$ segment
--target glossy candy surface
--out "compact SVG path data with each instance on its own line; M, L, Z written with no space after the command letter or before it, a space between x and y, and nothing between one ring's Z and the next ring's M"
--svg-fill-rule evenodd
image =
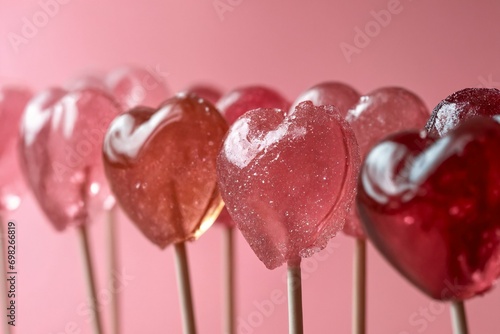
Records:
M216 218L223 206L216 184L215 162L224 136L227 130L227 123L212 105L195 95L177 95L156 109L141 107L135 108L116 118L107 131L103 151L106 174L115 195L122 208L148 239L162 248L172 244L196 239L208 229Z
M255 109L240 117L231 127L225 140L217 161L217 170L220 190L228 210L247 241L260 260L271 270L286 262L309 256L325 247L327 243L343 226L345 217L352 203L359 162L359 158L352 131L334 107L315 107L311 102L303 102L291 114L278 109Z
M357 201L359 211L368 236L390 263L423 292L436 299L466 299L490 289L500 273L500 176L500 125L488 118L475 118L464 122L441 139L426 137L417 131L396 134L381 142L370 151L361 170Z
M376 90L360 98L358 102L347 113L346 119L351 125L355 134L359 147L361 157L362 161L366 156L369 150L378 142L390 134L404 130L415 129L422 129L429 117L429 113L425 105L420 98L411 92L405 89L397 87L385 87ZM350 218L346 222L344 232L349 235L360 238L364 238L364 233L361 227L355 208L353 208Z
M88 222L94 212L112 207L114 200L110 193L104 175L101 156L101 150L104 134L112 119L120 112L120 108L114 100L102 91L94 89L85 89L70 91L54 88L43 91L35 96L28 104L21 123L21 139L20 152L25 175L41 207L57 230L63 230L70 225L76 226Z

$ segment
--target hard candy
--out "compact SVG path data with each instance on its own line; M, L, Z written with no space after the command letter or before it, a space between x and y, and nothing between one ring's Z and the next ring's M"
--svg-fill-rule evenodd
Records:
M345 217L353 199L359 159L352 130L334 107L316 107L310 102L303 102L291 113L277 109L255 109L244 114L232 125L223 145L217 161L217 169L220 190L229 212L256 255L271 270L286 262L309 256L325 247L327 243L343 226Z
M21 124L21 142L20 147L21 159L26 178L41 207L57 230L63 230L68 226L78 226L89 221L95 212L111 208L114 203L105 179L102 163L101 150L104 134L111 121L120 111L120 107L111 97L99 90L93 89L86 89L67 91L57 88L44 91L35 96L27 106Z
M212 105L195 95L179 95L168 100L157 109L137 107L121 115L114 120L107 132L103 148L104 163L106 174L115 195L123 210L150 241L163 248L171 244L195 239L202 235L213 223L223 206L216 183L215 161L223 138L227 130L227 123Z
M416 131L395 134L377 145L370 151L361 170L357 201L359 211L366 233L373 243L395 268L422 291L433 298L443 300L456 299L463 300L485 292L492 287L500 273L500 176L500 159L498 153L500 149L500 125L488 118L474 118L463 122L441 139L426 137Z

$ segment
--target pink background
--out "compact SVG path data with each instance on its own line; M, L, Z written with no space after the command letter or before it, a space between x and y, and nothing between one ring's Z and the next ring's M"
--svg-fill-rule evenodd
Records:
M70 0L16 51L8 40L7 33L21 34L24 16L30 20L42 9L38 1L0 0L0 83L25 83L36 89L65 82L70 78L89 70L108 70L124 64L142 64L168 73L168 84L174 92L196 82L211 82L225 89L252 83L264 83L280 90L291 99L308 87L323 80L338 80L351 84L363 93L385 85L401 85L419 94L431 108L453 91L470 86L500 86L500 44L497 39L500 34L500 3L488 0L474 1L449 1L401 0L398 14L393 14L389 23L379 31L371 30L372 36L348 62L340 48L341 42L354 45L355 29L375 28L371 12L388 8L389 0L363 1L272 1L220 0L234 5L220 19L211 0L127 1ZM79 333L71 330L74 322L83 333L91 333L89 325L76 309L87 300L82 276L77 234L71 230L58 235L47 222L31 197L27 196L20 210L12 215L19 227L19 308L17 333L33 334ZM127 219L120 219L119 234L125 273L133 277L123 288L121 295L124 301L124 333L181 333L181 327L172 248L161 251L148 242ZM407 283L371 248L369 252L369 334L451 333L447 308L432 302ZM352 239L339 235L332 242L333 254L322 253L321 259L309 261L304 269L304 301L305 329L307 333L350 333ZM238 237L238 317L257 326L239 333L285 333L287 329L287 308L285 304L275 305L273 311L259 317L257 305L269 299L274 290L287 292L283 280L284 268L269 272L255 257L243 239ZM221 229L215 226L196 243L189 245L196 309L200 333L221 333L221 278L220 255ZM496 290L467 303L472 333L500 333L500 291ZM106 306L106 255L104 225L98 222L92 226L94 253L98 260L101 303Z

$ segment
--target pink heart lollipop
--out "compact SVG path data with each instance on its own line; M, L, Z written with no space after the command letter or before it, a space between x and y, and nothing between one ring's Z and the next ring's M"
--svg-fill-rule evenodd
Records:
M271 89L261 86L249 86L236 89L228 93L218 101L217 106L230 125L239 117L250 110L261 108L275 108L284 110L288 110L290 104L281 94ZM225 206L216 221L226 226L224 237L224 244L226 281L225 285L227 288L225 301L231 300L225 308L227 310L232 310L234 302L234 292L230 289L233 285L234 275L234 266L231 254L234 254L234 244L232 235L235 224ZM235 332L234 324L233 320L234 314L226 314L227 321L225 331L228 332Z
M20 148L25 175L39 203L57 230L63 230L69 225L79 226L87 221L93 209L109 209L115 202L108 189L104 175L101 156L101 149L104 133L111 121L121 110L112 98L100 91L93 89L83 89L69 92L58 88L53 88L42 92L32 99L25 110L21 125L21 143Z
M126 67L114 71L109 74L106 80L106 84L108 88L120 104L124 111L140 105L142 106L155 107L168 98L170 93L165 84L165 79L158 74L139 67Z
M334 107L315 107L311 102L303 102L291 114L278 109L258 109L247 112L233 124L225 140L217 161L217 168L221 193L228 209L240 230L258 257L269 269L273 269L288 261L292 261L309 256L325 247L328 241L343 227L344 219L352 202L359 161L353 133Z
M288 110L290 104L281 94L271 89L261 86L249 86L233 90L221 98L216 105L219 110L226 119L231 126L240 116L250 110L261 108L274 108L284 110ZM216 221L230 227L235 225L233 220L224 206L224 208Z
M222 94L218 89L209 85L197 84L199 85L196 85L192 86L184 91L185 94L189 94L192 93L206 100L215 105L220 98L221 98Z
M23 185L17 147L19 139L19 122L24 109L31 96L31 92L26 89L11 87L6 87L0 90L0 116L2 120L0 124L0 212L7 211L11 211L17 209L21 201L21 194L23 191Z
M414 94L406 89L395 87L384 87L376 90L360 98L357 104L352 107L348 112L346 118L353 128L359 148L362 160L372 147L379 141L392 133L404 130L421 129L425 124L429 116L429 112L422 100ZM344 230L346 234L359 238L365 237L355 210L353 209L350 219L347 220Z
M333 105L338 109L342 117L346 117L349 108L359 101L360 95L355 89L345 84L338 82L325 82L314 86L302 93L295 101L292 106L292 110L301 102L310 100L315 105L319 106L322 105Z

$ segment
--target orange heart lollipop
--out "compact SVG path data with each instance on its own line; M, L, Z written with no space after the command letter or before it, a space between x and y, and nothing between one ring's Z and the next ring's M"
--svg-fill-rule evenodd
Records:
M105 170L112 189L123 209L149 240L163 248L173 243L195 239L210 227L223 205L216 184L216 159L220 145L228 127L224 119L212 105L193 95L179 95L167 101L157 110L144 107L135 108L117 117L112 123L105 137L103 150Z
M175 246L179 288L181 299L184 333L196 333L195 321L186 251L184 242L198 238L212 225L223 206L216 182L216 158L224 136L228 128L226 121L211 104L193 94L175 96L168 100L156 110L145 107L137 107L117 117L112 123L105 136L103 151L105 171L115 196L125 212L149 240L163 249L174 242Z

